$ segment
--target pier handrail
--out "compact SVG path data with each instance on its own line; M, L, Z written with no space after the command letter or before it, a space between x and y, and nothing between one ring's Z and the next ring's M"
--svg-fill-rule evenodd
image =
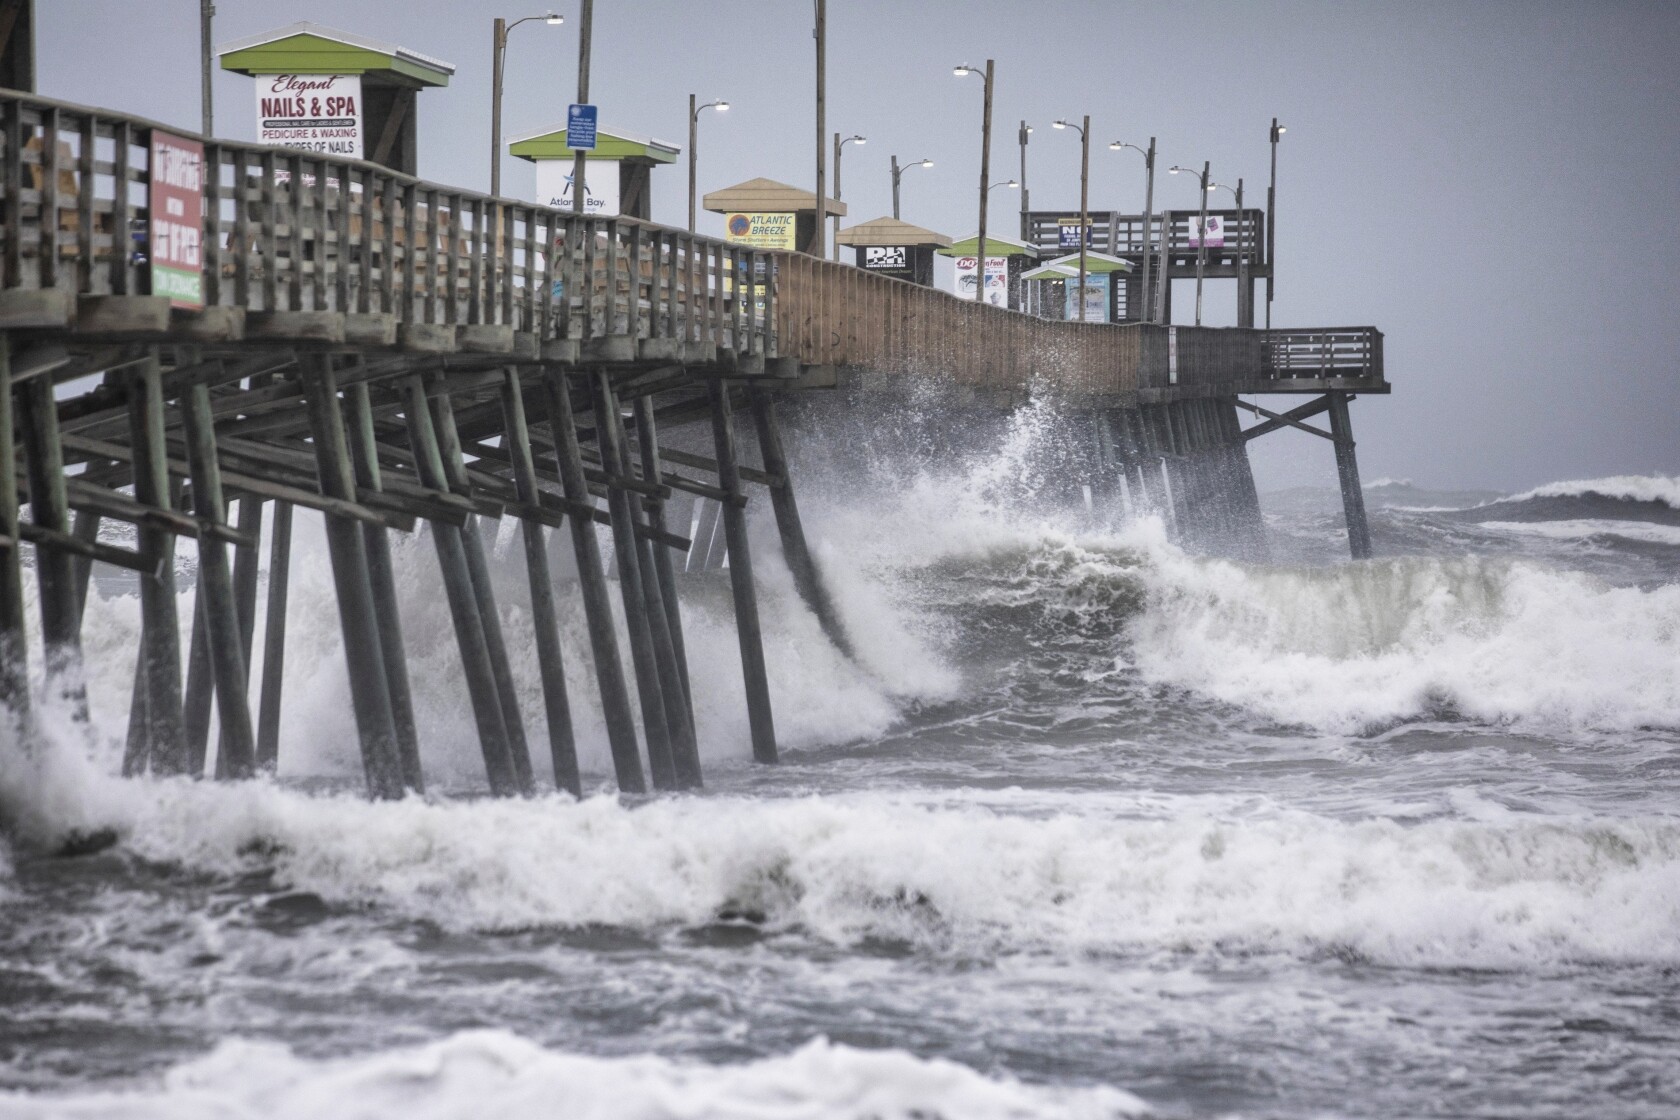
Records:
M149 134L153 130L204 143L206 171L202 239L206 304L250 311L394 316L405 326L502 326L548 339L593 339L616 334L707 342L743 353L774 353L767 302L735 298L735 279L770 275L768 253L627 217L593 217L420 180L371 162L198 135L151 120L0 90L0 150L4 155L0 252L6 289L61 289L92 296L144 294Z

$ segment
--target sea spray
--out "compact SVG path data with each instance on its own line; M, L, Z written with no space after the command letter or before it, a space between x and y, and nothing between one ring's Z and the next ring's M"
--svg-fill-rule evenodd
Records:
M1187 687L1288 723L1341 732L1368 730L1407 720L1448 715L1490 724L1513 724L1562 734L1680 727L1680 584L1648 590L1608 586L1588 575L1553 570L1530 562L1473 557L1406 558L1324 569L1256 569L1159 550L1143 573L1150 587L1148 606L1128 626L1132 655L1145 676Z

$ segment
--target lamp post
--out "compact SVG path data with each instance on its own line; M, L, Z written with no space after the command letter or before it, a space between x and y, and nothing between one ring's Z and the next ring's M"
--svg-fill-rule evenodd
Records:
M1059 129L1074 128L1080 132L1082 144L1081 171L1081 207L1078 237L1079 243L1079 275L1078 320L1082 322L1086 321L1085 296L1087 265L1088 188L1088 167L1090 118L1088 114L1083 117L1083 125L1074 125L1064 119L1054 122L1054 127Z
M1021 217L1020 236L1023 242L1029 241L1029 193L1027 185L1027 148L1030 135L1034 128L1023 119L1019 125L1018 140L1020 151Z
M1287 131L1274 116L1270 127L1271 177L1267 200L1266 261L1268 267L1266 303L1266 329L1270 331L1275 267L1274 253L1275 239L1275 198L1277 155L1277 147L1280 137Z
M834 133L834 198L837 202L841 200L841 159L843 146L848 143L866 144L868 138L856 134L842 139L839 133ZM840 216L837 214L833 216L834 231L833 260L840 261L840 245L838 240Z
M994 67L993 59L987 59L984 72L983 95L982 148L979 180L978 243L978 278L977 301L984 302L986 293L987 228L989 185L989 163ZM954 68L953 72L956 77L964 77L977 71L965 63Z
M988 191L1003 188L1016 188L1020 185L1017 180L1012 179L994 183L988 187Z
M525 22L540 20L552 26L564 24L564 17L551 11L543 15L523 17L510 23L501 17L493 20L493 102L491 136L492 153L490 194L494 197L500 197L501 125L503 90L503 78L507 38L512 29Z
M727 111L730 103L721 100L698 105L696 95L691 93L689 101L688 178L688 218L687 227L690 234L695 231L696 217L697 147L697 124L699 112L706 109L713 109L717 111Z
M1146 165L1146 199L1144 219L1144 236L1142 258L1142 285L1144 300L1143 315L1138 317L1145 322L1154 322L1156 301L1151 297L1150 284L1150 267L1153 238L1153 190L1156 149L1156 138L1152 136L1147 150L1133 144L1116 140L1108 146L1113 150L1131 149L1138 152L1144 157ZM1163 276L1157 275L1157 284L1163 282Z
M592 26L593 0L580 0L579 23L579 59L577 73L577 104L588 104L592 45ZM579 150L574 153L573 166L573 213L581 218L586 212L586 173L587 151Z
M891 158L892 193L893 203L893 216L895 220L900 218L900 180L904 172L915 167L930 168L934 165L932 159L924 159L900 167L895 154Z
M1236 236L1238 295L1238 327L1252 327L1252 303L1250 299L1245 308L1244 299L1246 285L1247 265L1245 251L1243 200L1243 179L1239 178L1237 184L1234 188L1226 184L1209 183L1209 191L1224 189L1233 195L1237 211L1237 229Z
M1196 301L1195 326L1201 326L1203 284L1206 255L1206 239L1207 198L1209 191L1209 163L1205 161L1203 170L1199 175L1201 199L1197 237ZM1184 172L1195 173L1189 169L1174 165L1168 171L1173 174Z

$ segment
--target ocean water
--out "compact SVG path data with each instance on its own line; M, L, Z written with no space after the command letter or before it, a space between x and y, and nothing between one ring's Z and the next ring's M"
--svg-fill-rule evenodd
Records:
M1348 564L1335 493L1304 489L1266 496L1271 561L1240 562L1178 549L1157 518L1089 508L1058 465L1056 417L1028 412L1000 439L940 468L903 460L801 491L807 526L859 656L838 655L794 596L768 524L754 526L782 766L751 765L725 573L685 576L684 609L707 790L638 800L614 795L581 618L570 595L562 622L589 796L489 801L430 551L399 545L399 579L431 794L385 805L363 801L331 588L317 527L299 519L280 778L240 784L116 779L138 623L137 602L113 581L90 602L85 625L91 728L49 708L43 746L0 745L0 1117L1290 1117L1657 1117L1680 1108L1680 479L1564 481L1513 497L1380 482L1367 490L1378 559ZM517 541L503 532L496 574L534 750L546 741ZM103 830L118 842L85 855L65 840Z

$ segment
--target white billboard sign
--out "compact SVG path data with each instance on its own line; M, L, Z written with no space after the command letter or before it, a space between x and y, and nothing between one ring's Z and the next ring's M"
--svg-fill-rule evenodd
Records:
M257 75L254 84L260 143L361 160L364 156L364 122L361 75Z
M620 169L618 160L589 158L585 178L585 215L605 217L616 216L620 214ZM574 162L569 159L543 159L536 162L536 195L538 204L568 211L573 209L572 183Z
M1002 307L1008 307L1008 262L1005 256L988 256L986 260L985 302ZM975 254L956 257L956 294L963 299L973 300L977 298L978 282L978 258Z

